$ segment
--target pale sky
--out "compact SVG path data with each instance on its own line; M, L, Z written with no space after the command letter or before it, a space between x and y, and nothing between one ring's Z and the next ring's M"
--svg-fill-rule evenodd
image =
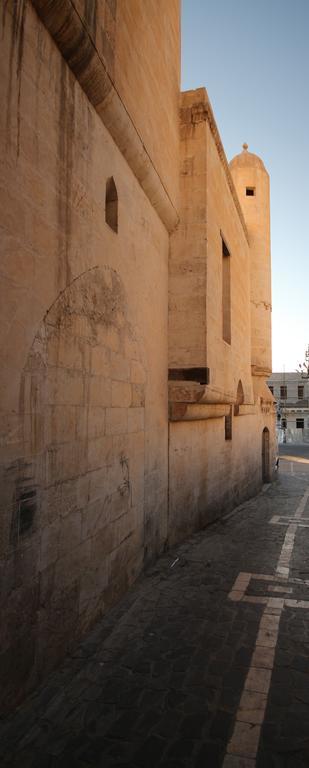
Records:
M182 0L182 90L205 86L208 92L228 160L240 152L244 141L248 142L249 150L261 157L270 175L271 199L273 371L293 371L304 358L304 352L309 342L309 254L307 230L309 219L309 0Z

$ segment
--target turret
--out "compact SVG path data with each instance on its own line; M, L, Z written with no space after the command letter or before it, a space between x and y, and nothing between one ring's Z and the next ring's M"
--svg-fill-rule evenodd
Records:
M269 375L272 369L271 348L271 274L270 251L270 211L269 188L269 176L261 159L256 155L248 151L248 145L244 143L242 152L233 158L230 164L230 169L239 200L244 216L249 236L250 254L251 308L251 362L253 375Z

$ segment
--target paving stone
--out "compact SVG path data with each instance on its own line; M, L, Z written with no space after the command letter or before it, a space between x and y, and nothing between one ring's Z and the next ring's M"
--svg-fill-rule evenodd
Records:
M253 768L257 748L257 768L308 768L309 696L308 644L309 640L309 611L303 606L309 598L309 587L301 582L278 580L276 568L286 532L283 526L268 524L274 515L293 515L309 482L309 477L283 475L268 491L243 505L224 524L216 523L158 560L155 566L140 579L124 599L103 618L95 629L39 690L0 726L0 768L117 768L222 768ZM296 576L305 571L309 539L309 528L296 533L290 566ZM264 603L231 601L229 595L236 581L234 592L246 592L246 598L257 600L266 597ZM170 566L177 556L178 561L171 571ZM278 592L273 587L287 590Z
M164 738L168 738L172 732L175 736L179 731L181 720L182 719L177 710L172 711L168 712L162 716L158 724L156 725L155 730L156 734Z
M202 733L205 726L209 721L207 709L202 712L196 712L193 714L185 716L181 724L181 731L182 735L186 738L193 739L197 739L201 738Z
M221 768L222 762L224 755L224 750L221 744L209 741L203 742L203 744L198 753L194 763L193 762L194 768L207 768L207 766L211 766L211 768Z
M194 751L196 746L194 740L184 738L180 738L169 746L167 751L167 755L172 758L176 759L180 759L182 758L186 759L190 758Z
M254 758L257 752L260 736L261 726L237 721L235 725L233 734L228 745L227 752L242 757Z
M167 745L165 741L161 738L154 735L149 736L140 747L137 752L134 756L134 760L138 766L144 767L145 766L152 766L157 765L164 753Z

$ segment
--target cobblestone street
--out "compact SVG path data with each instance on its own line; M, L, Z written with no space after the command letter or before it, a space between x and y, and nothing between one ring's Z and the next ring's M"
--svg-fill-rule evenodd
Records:
M298 768L309 765L309 559L309 458L293 457L291 449L281 460L277 479L258 496L239 507L234 513L163 556L136 584L122 602L105 617L74 654L15 714L1 724L1 767L32 768L130 768L186 768L251 768Z

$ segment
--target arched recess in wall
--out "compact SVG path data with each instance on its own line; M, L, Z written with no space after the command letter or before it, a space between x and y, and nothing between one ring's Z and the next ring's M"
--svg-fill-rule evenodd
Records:
M270 435L269 431L267 427L264 427L262 434L262 482L266 483L270 482Z
M241 380L239 380L237 388L236 398L236 402L234 408L234 416L239 415L239 406L243 404L244 404L244 393L243 386Z
M44 655L50 659L50 647L61 657L66 644L82 633L112 600L111 595L122 593L132 581L143 541L144 509L144 424L145 374L138 341L128 320L126 294L120 277L114 270L106 267L90 269L73 281L58 297L45 316L36 334L23 372L20 393L20 410L24 425L24 447L29 477L25 487L25 468L21 467L16 485L31 502L31 510L16 503L16 537L33 536L42 581L56 571L43 610L38 612L41 663L44 667ZM66 621L62 623L52 620L52 611L62 615L65 606ZM24 519L18 519L21 509Z
M118 232L118 195L116 185L113 177L110 177L106 183L105 206L105 218L106 222L111 229L116 233Z

